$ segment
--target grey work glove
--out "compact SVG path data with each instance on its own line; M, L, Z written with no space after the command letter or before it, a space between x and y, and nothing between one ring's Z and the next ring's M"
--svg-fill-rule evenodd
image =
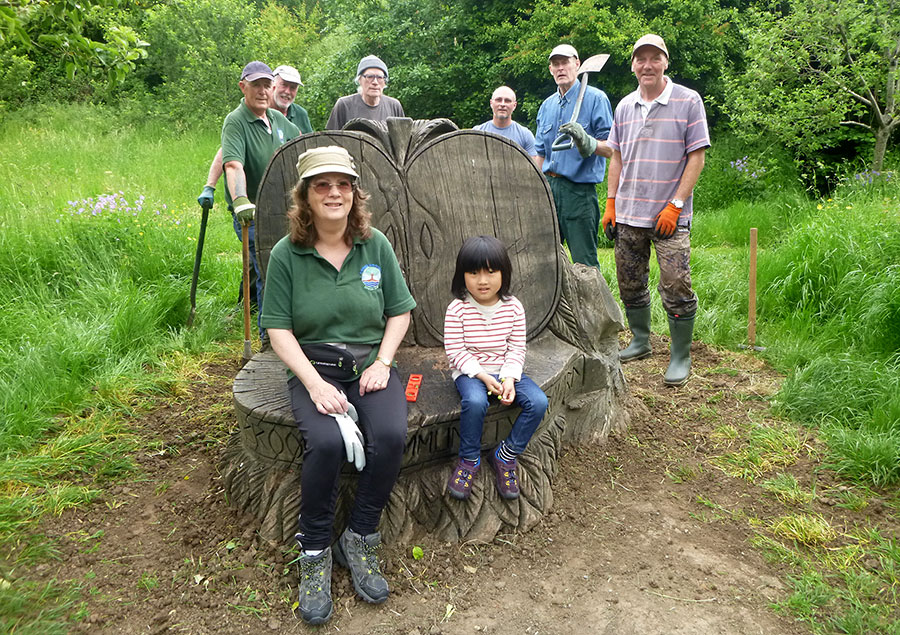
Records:
M214 194L215 188L206 184L203 189L201 194L197 198L198 203L202 208L206 208L208 209L213 207L214 199Z
M233 200L233 206L234 212L239 222L243 225L250 225L253 221L256 208L255 204L251 203L247 197L238 197Z
M366 461L362 435L356 423L358 416L355 408L352 404L348 403L348 409L347 413L332 413L329 415L335 418L345 445L345 449L348 462L354 463L356 470L361 471L364 469Z
M559 130L561 133L569 135L572 139L578 151L582 158L586 158L594 154L596 150L598 142L585 131L582 125L576 122L569 122L561 126Z

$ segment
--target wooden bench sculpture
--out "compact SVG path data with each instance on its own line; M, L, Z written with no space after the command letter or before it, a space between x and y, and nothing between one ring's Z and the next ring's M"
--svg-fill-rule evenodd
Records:
M344 130L307 134L284 145L271 160L260 188L256 228L257 252L264 273L272 246L288 232L285 215L296 176L296 159L304 150L325 145L343 145L354 158L375 224L390 239L418 306L397 360L404 383L413 372L424 375L416 403L409 403L408 436L401 475L382 518L381 529L386 541L408 540L425 530L444 540L490 540L501 529L529 530L552 505L552 482L563 442L602 442L611 430L626 426L624 381L617 355L617 332L623 328L621 313L598 270L570 263L560 245L553 201L547 182L520 146L502 137L473 130L459 130L448 120L417 121L399 118L381 122L354 120ZM529 342L525 371L548 393L550 408L520 461L521 498L509 502L498 497L490 468L480 472L470 501L458 502L444 492L458 447L459 398L442 348L442 327L457 250L468 235L495 235L507 245L514 266L512 291L527 309ZM302 441L291 414L284 366L272 351L259 353L240 371L233 385L238 426L222 465L224 487L231 504L260 518L260 535L277 542L291 540L296 529L299 508ZM483 448L493 447L508 433L519 409L493 405L486 416ZM337 523L345 519L357 478L349 463L342 479Z

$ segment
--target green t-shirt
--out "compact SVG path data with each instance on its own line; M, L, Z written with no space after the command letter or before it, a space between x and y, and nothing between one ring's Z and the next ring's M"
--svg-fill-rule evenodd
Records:
M339 272L313 248L293 244L287 235L272 248L267 271L261 322L262 328L291 329L300 344L321 343L364 344L376 346L365 365L371 364L383 335L387 318L411 311L417 305L409 291L392 247L383 233L372 227L371 239L366 240L356 239Z
M291 103L288 109L287 118L290 122L297 126L302 134L312 133L313 129L307 112L304 108L295 103Z
M267 128L264 122L246 107L244 99L242 99L240 105L226 117L223 125L221 139L223 165L231 161L239 161L243 166L247 183L247 195L251 202L255 202L262 177L269 161L277 149L287 141L300 135L300 130L279 112L272 108L267 109L267 116L271 129ZM226 184L226 198L228 205L232 203L233 197Z

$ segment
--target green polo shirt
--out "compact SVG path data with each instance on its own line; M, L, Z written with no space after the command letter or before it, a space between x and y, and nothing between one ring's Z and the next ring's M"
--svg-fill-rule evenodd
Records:
M247 183L247 195L251 202L255 202L262 177L269 161L277 149L287 141L300 135L300 130L279 112L272 108L267 109L267 117L272 130L266 127L264 121L247 108L243 98L240 105L226 117L223 125L221 139L223 165L231 161L239 161L243 166ZM226 202L231 205L233 196L226 185Z
M366 240L356 239L339 272L313 248L293 244L287 235L272 248L268 264L261 322L263 328L290 329L301 344L320 343L366 344L375 346L363 369L373 361L382 338L387 318L411 311L417 305L408 289L392 247L383 233L372 227L371 239Z
M287 119L292 123L297 126L302 134L312 133L313 131L307 111L302 107L295 103L291 103L287 112Z

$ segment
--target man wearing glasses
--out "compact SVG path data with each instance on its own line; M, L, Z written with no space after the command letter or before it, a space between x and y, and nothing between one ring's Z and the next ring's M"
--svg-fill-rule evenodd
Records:
M326 125L326 130L341 130L351 119L360 118L383 121L390 117L404 117L405 113L401 104L397 99L384 95L383 92L389 78L387 68L383 61L374 55L364 57L359 63L355 80L358 85L357 93L340 97L335 104Z

